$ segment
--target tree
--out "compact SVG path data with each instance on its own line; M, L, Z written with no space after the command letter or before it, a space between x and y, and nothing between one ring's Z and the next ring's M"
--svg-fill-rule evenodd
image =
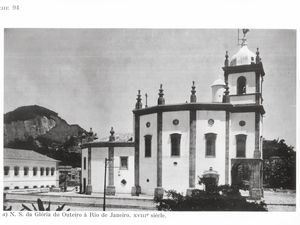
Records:
M279 188L296 189L296 153L293 146L289 146L286 144L284 139L278 140L271 140L273 141L265 140L264 139L263 146L264 174L264 186L272 188Z

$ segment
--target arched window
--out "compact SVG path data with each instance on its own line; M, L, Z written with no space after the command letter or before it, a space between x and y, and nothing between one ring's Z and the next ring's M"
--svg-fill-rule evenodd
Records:
M237 135L236 136L236 157L246 157L246 141L247 135L241 134Z
M241 95L246 94L246 78L243 76L242 76L238 78L237 81L237 95Z
M215 157L216 156L215 145L217 134L213 133L207 133L206 135L205 133L206 145L206 156L213 157Z
M180 156L180 146L181 138L181 134L175 133L170 135L171 141L171 156Z
M145 140L145 157L151 157L151 148L152 136L150 135L146 135L144 136Z

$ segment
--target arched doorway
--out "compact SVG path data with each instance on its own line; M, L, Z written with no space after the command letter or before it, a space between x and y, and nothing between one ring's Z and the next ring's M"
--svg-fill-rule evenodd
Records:
M249 166L247 164L243 163L240 163L233 165L231 172L232 181L232 185L237 186L242 189L246 189L249 190L250 182L251 171Z

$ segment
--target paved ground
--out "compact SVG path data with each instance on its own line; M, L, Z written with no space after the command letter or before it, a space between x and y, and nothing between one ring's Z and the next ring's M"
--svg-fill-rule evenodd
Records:
M286 212L289 211L296 211L296 193L291 191L289 192L283 192L281 191L277 192L269 190L265 190L264 193L264 198L262 199L267 205L268 211ZM51 196L56 197L60 196L71 197L83 197L87 199L99 198L103 197L103 194L82 195L72 192L64 192L66 193L58 192L52 192L50 193L40 193L39 196L46 196L51 198ZM119 194L113 197L111 196L107 196L107 201L112 200L121 199L126 202L136 199L144 200L148 201L153 199L153 196L142 195L138 197L136 196L132 196L129 194ZM65 210L69 208L72 211L102 211L102 206L97 206L89 207L88 205L82 206L74 205L70 204L65 207ZM106 211L136 211L140 209L122 208L111 208L107 207ZM20 210L22 207L20 202L9 202L8 205L13 207L13 210ZM53 203L51 206L51 210L55 210L58 205ZM32 207L30 203L26 203L27 206ZM247 192L243 192L242 195L247 195Z
M279 192L269 191L265 191L264 193L264 197L263 199L268 206L268 211L282 211L280 212L289 211L296 211L296 193L294 192Z

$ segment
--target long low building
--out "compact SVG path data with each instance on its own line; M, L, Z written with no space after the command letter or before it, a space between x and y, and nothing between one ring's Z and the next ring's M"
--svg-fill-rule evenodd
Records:
M54 159L38 153L31 150L15 149L9 148L4 148L4 182L3 184L4 190L12 190L21 189L54 187L58 187L59 183L57 168L59 161Z

